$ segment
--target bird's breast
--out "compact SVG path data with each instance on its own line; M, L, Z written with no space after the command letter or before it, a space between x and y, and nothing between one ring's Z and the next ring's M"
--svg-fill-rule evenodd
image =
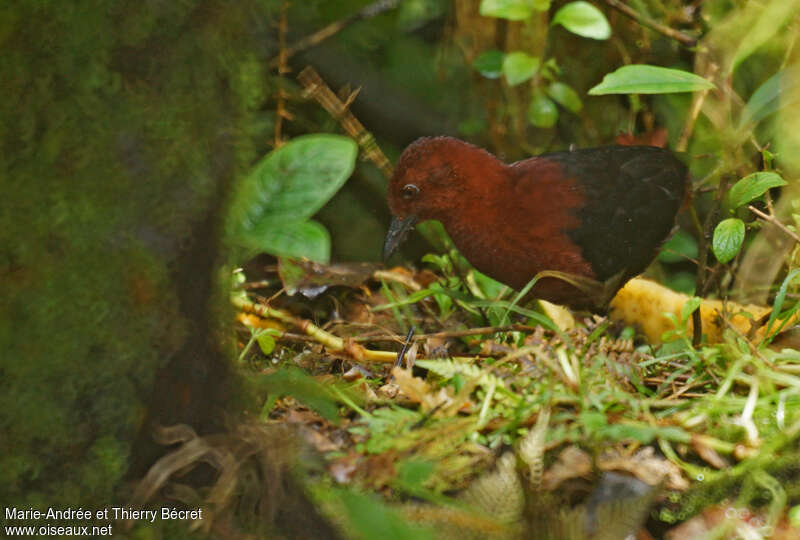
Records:
M451 216L443 223L459 250L478 270L516 289L523 288L539 271L552 270L593 278L594 274L588 262L583 258L581 250L569 237L568 232L580 225L575 211L585 204L585 196L576 182L563 177L563 172L557 163L536 166L535 174L511 170L514 174L505 185L485 194L480 200L473 200L461 211ZM557 300L567 290L575 291L565 283L551 283L558 280L544 280L534 289L542 298Z

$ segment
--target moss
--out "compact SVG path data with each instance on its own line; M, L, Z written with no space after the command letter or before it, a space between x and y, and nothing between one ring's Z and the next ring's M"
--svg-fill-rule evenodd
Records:
M5 98L0 102L0 174L3 184L4 209L0 218L0 347L4 351L0 374L5 386L0 396L0 497L9 505L104 505L113 500L115 489L127 471L133 443L147 415L155 377L199 341L210 341L201 323L209 296L202 287L214 287L212 268L219 257L214 230L225 187L263 150L263 120L257 110L268 92L260 66L266 65L269 35L263 3L202 1L121 3L110 0L96 0L75 5L28 0L0 7L0 43L6 44L0 63ZM198 295L191 296L193 271L201 275ZM201 354L196 360L201 373L212 373ZM198 252L204 262L195 269Z

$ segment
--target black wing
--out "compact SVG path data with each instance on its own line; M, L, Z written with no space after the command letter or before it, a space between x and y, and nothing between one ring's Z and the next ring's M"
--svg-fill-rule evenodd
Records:
M581 247L584 257L592 266L599 280L606 280L622 272L625 280L643 271L650 263L674 226L677 212L685 196L687 176L687 167L668 150L646 146L614 146L557 153L545 157L561 162L569 178L575 178L586 195L586 204L577 211L581 225L568 233L574 242Z

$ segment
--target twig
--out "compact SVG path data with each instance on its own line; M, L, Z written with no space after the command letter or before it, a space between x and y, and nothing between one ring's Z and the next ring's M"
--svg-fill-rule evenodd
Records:
M282 7L281 16L278 29L279 53L277 60L278 73L282 76L290 71L288 65L288 58L286 46L286 36L288 29L288 10L289 4L288 0L284 0ZM281 84L277 91L276 108L276 116L274 130L274 148L278 148L283 145L282 130L283 118L290 119L291 117L285 107L286 92Z
M424 334L418 334L413 337L414 341L419 341L427 339L464 337L475 335L483 335L497 333L517 331L520 332L532 332L538 329L538 326L532 326L517 324L512 325L491 327L482 327L469 329L450 331L446 331ZM389 336L361 336L350 338L355 342L383 342L404 343L403 337L397 335ZM293 339L296 336L285 333L288 336Z
M415 331L415 326L411 325L403 345L400 351L398 352L394 367L399 367L401 364L412 342Z
M345 340L323 330L310 321L294 316L289 313L262 303L257 303L242 295L234 295L231 302L238 308L261 317L275 319L298 328L317 342L333 351L346 353L358 360L365 360L388 363L394 361L397 353L389 351L376 351L367 349L360 345L349 340Z
M339 98L322 79L313 67L309 66L300 72L297 78L304 87L304 95L316 99L325 110L333 117L338 120L344 129L359 145L363 149L365 157L371 161L388 177L392 176L393 167L388 159L378 146L374 138L348 109L348 105L351 99L346 100L347 104L342 102Z
M243 283L237 288L246 289L250 289L269 288L281 283L279 280L274 280L266 279L256 281Z
M357 12L330 24L293 44L287 48L285 52L287 60L296 54L317 45L326 39L334 35L350 25L358 21L374 17L399 5L404 0L379 0L366 6ZM270 67L276 67L281 62L280 55L270 61Z
M721 318L724 324L736 334L741 340L745 342L753 355L757 357L767 366L771 369L775 368L774 364L767 359L756 347L748 337L746 336L732 324L728 318L721 314Z
M748 209L755 214L760 218L776 226L793 239L795 242L800 243L800 237L795 233L789 229L782 223L772 215L766 214L762 212L753 206L748 204Z
M677 41L688 47L693 47L697 42L697 38L685 33L665 25L645 15L638 12L631 7L619 0L604 0L606 4L620 12L640 24Z
M710 212L706 217L705 223L701 224L697 212L694 199L689 203L689 209L692 220L698 232L698 261L696 273L695 288L695 296L703 297L705 287L708 256L708 237L710 233L711 219L714 212ZM702 341L702 318L701 311L698 307L692 314L693 331L692 346L695 348L699 347Z
M400 283L410 290L415 292L422 289L421 285L415 281L412 277L406 275L399 272L395 272L388 270L378 270L373 273L372 278L378 281L385 280Z
M482 327L470 329L450 331L445 331L427 334L421 334L416 337L417 340L435 338L464 337L474 335L481 335L504 332L519 331L534 331L540 327L516 324L511 325Z

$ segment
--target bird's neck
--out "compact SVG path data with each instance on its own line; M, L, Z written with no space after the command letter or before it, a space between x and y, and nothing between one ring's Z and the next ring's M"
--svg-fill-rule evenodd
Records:
M498 254L498 245L493 239L493 234L503 235L505 230L509 226L508 205L507 197L511 188L511 174L510 167L485 150L465 143L465 147L460 149L455 167L462 187L451 203L457 205L445 212L441 219L445 228L460 252L478 268L485 270L491 259Z

